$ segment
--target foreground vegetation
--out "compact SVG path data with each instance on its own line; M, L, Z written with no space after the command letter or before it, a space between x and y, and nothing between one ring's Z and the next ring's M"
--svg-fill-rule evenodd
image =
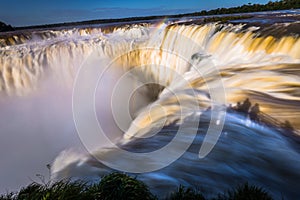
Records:
M68 181L62 181L51 184L45 184L33 183L26 187L21 189L18 193L12 193L0 196L0 200L150 200L161 199L161 197L154 196L149 190L147 186L142 182L125 174L117 173L113 173L103 177L99 183L91 184L79 181L74 182ZM271 200L272 198L266 191L261 188L245 184L217 195L211 200ZM177 191L175 191L165 199L174 200L203 200L207 199L198 191L180 186Z

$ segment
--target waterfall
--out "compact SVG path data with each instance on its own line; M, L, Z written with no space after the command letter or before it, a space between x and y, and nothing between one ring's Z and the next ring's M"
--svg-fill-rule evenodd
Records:
M176 127L185 125L186 130L193 129L196 138L194 143L178 161L159 171L139 176L141 180L151 183L159 177L173 187L178 185L176 178L181 180L185 183L193 185L197 177L203 181L205 189L216 187L212 190L226 189L230 181L253 179L255 183L268 187L268 181L273 182L270 187L273 194L280 195L280 188L290 197L295 197L297 192L294 187L299 176L299 151L277 132L271 129L242 121L235 115L224 115L220 114L227 104L234 104L247 98L260 105L262 111L281 121L288 120L296 130L300 128L300 122L297 118L300 113L300 80L299 76L300 54L300 39L298 35L284 35L277 37L270 34L261 34L260 27L247 27L242 24L238 25L213 23L201 25L193 25L162 22L158 24L137 24L105 28L79 28L52 30L38 30L25 32L4 34L0 36L0 91L3 96L24 98L38 92L43 82L50 80L70 89L82 83L75 83L83 67L92 63L88 60L93 60L92 69L103 71L111 64L111 71L104 75L104 82L100 82L100 90L110 90L124 75L128 75L123 85L129 86L117 91L117 115L125 115L122 107L130 107L130 118L123 121L118 146L134 151L141 147L150 150L169 141ZM108 167L88 155L66 150L57 157L52 166L52 175L53 179L101 175L110 171ZM212 117L215 123L225 123L219 141L210 155L202 160L198 158L199 144L203 141L210 117L206 113L211 109L219 115ZM133 158L120 156L114 147L98 148L92 153L94 157L102 156L111 159L118 158L118 163L129 162ZM103 105L100 110L110 106L111 99L105 97L114 93L100 91L100 98L95 99ZM146 139L148 143L136 139L136 137L150 137L152 133L159 131L158 136ZM194 142L194 138L187 133L178 139ZM143 164L159 165L153 157ZM152 186L156 192L164 192L157 183ZM131 91L133 96L128 105L124 103ZM224 175L228 180L213 180L213 174L220 178ZM285 183L281 180L291 178ZM198 120L204 116L204 122ZM231 157L232 150L236 157ZM278 187L282 184L287 184L283 187ZM249 172L242 171L249 168ZM269 177L264 177L269 172ZM270 167L275 167L269 171Z

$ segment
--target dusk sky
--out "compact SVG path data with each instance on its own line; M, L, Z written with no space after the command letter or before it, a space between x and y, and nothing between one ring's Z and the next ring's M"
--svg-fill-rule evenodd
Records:
M213 9L221 7L229 7L241 5L249 3L256 3L263 4L268 2L270 0L199 0L153 0L149 1L139 0L109 0L105 1L97 0L53 0L49 1L35 0L2 0L0 10L0 21L2 21L13 26L20 26L44 24L79 21L95 19L115 18L119 18L139 16L159 15L168 14L175 14L199 11Z

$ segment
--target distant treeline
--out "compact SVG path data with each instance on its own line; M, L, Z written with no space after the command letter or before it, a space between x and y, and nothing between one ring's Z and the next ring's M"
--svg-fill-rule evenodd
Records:
M135 17L115 19L107 19L93 20L77 22L62 23L56 24L39 25L35 26L18 27L14 27L14 29L19 30L25 29L42 28L48 28L61 27L70 26L87 25L96 24L115 23L126 22L143 21L160 19L167 18L178 18L185 17L200 16L219 15L224 14L247 13L251 12L270 11L278 10L299 9L300 7L300 0L283 0L274 2L271 1L264 5L260 4L253 4L249 3L246 5L236 7L226 8L220 8L207 11L205 10L198 12L182 14L172 15L149 16L145 17ZM207 20L210 21L212 20Z
M239 7L224 8L220 8L208 11L203 10L203 11L195 13L193 14L202 16L203 15L215 15L224 14L243 13L253 12L268 11L281 10L296 9L300 8L300 0L283 0L279 1L275 1L275 2L270 1L266 4L263 5L259 4L254 4L248 3L247 5L237 6Z
M217 15L226 14L245 13L254 12L269 11L280 10L299 9L300 7L300 0L279 0L281 1L276 1L274 2L270 1L266 4L255 4L249 3L246 5L228 8L220 8L207 11L205 10L200 11L202 12L197 12L184 14L172 15L168 15L171 17L177 17L194 16L198 16Z
M0 21L0 32L13 31L14 30L10 25L6 25L6 24Z

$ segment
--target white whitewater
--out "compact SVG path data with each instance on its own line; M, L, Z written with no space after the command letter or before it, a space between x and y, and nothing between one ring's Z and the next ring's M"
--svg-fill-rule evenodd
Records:
M300 175L300 159L299 148L293 142L271 129L242 121L233 114L227 115L224 129L218 143L209 156L201 160L197 156L209 121L203 112L209 107L221 103L212 101L209 91L220 86L217 80L220 75L225 91L226 98L224 102L234 104L248 97L252 102L259 103L262 111L282 121L289 120L295 128L300 128L299 119L300 109L300 38L296 36L284 36L277 38L270 36L260 36L258 27L246 28L242 25L218 24L194 25L184 25L159 23L155 25L147 24L126 26L113 29L90 28L50 31L36 31L32 33L21 33L17 35L1 36L0 41L0 89L6 98L25 97L38 93L43 82L54 81L71 90L77 72L84 62L92 53L103 60L113 60L119 74L131 70L133 77L132 81L151 82L138 97L144 99L135 108L133 121L128 123L121 140L124 148L133 151L142 147L146 152L167 143L175 132L176 126L184 123L188 124L201 115L204 119L200 124L195 142L181 158L171 165L159 171L137 176L145 182L158 194L166 194L170 187L176 188L179 184L201 186L207 194L225 189L236 184L247 181L264 186L280 199L281 193L290 199L299 195L297 188ZM59 179L73 177L81 178L102 176L112 170L87 155L71 150L66 150L59 155L54 162L51 170L53 179ZM144 136L162 124L175 126L161 130L158 135L144 141L136 140L133 136ZM116 156L113 148L97 149L94 153L110 157ZM200 110L193 110L192 102L197 102ZM189 82L178 81L179 75ZM190 93L190 89L198 92L196 96ZM181 106L185 106L186 113L182 113ZM118 158L122 162L126 162L126 158ZM178 105L178 101L186 102L182 105ZM171 92L176 90L176 96ZM206 75L201 77L198 73Z

